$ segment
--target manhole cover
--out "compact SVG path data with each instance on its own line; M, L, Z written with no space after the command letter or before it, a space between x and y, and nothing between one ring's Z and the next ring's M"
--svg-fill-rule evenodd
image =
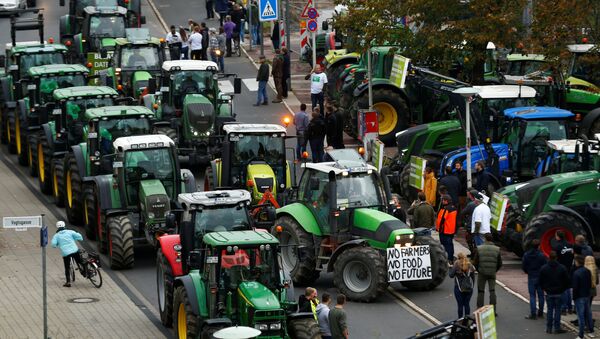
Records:
M99 301L100 300L96 298L92 298L82 297L80 298L73 298L68 300L69 303L91 303Z

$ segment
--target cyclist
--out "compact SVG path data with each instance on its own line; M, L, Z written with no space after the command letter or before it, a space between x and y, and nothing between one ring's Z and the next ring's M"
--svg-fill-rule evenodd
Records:
M53 237L51 243L52 247L59 247L63 258L64 266L65 270L66 282L62 287L71 287L70 280L70 273L71 257L75 260L80 267L87 267L82 262L79 250L76 241L82 241L83 237L80 233L66 229L64 220L56 222L57 232ZM84 277L86 274L83 271Z

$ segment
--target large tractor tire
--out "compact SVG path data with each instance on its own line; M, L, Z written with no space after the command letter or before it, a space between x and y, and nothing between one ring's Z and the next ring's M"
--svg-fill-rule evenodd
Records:
M38 174L38 168L37 155L34 151L37 144L37 138L34 134L33 135L29 136L28 146L27 144L28 150L28 161L29 173L32 177L36 177Z
M414 245L430 245L430 255L432 274L432 279L424 280L406 281L402 282L402 285L411 290L418 291L428 291L433 289L440 285L444 280L448 272L448 259L447 254L440 242L435 240L430 236L416 236Z
M126 269L134 267L134 253L133 230L132 222L128 216L116 216L107 218L109 255L110 267L113 269Z
M537 215L528 222L523 235L523 251L529 249L533 240L537 238L540 242L540 249L544 254L548 256L552 250L551 241L555 238L556 231L561 230L565 232L566 240L570 243L574 243L575 237L581 234L589 238L580 222L575 218L566 214L558 212L544 212Z
M8 120L6 112L5 113L6 109L2 110L1 106L0 109L0 143L3 144L7 144L8 138L7 120ZM1 82L0 85L1 87Z
M101 211L97 197L95 187L91 186L84 189L84 225L85 233L88 239L92 240L96 240L100 229L101 215L100 216Z
M400 174L400 189L401 195L406 201L410 202L414 201L416 197L416 190L410 187L409 183L410 175L410 164L406 164L408 165L405 165Z
M173 276L172 269L167 259L159 248L156 258L157 258L156 266L157 270L156 276L157 282L157 288L159 311L162 324L167 327L171 327L173 324L173 284L174 280Z
M176 130L168 126L160 126L154 129L154 134L160 134L168 136L169 138L173 140L176 145L178 145L178 135Z
M347 249L339 255L338 259L334 262L334 285L351 300L362 302L371 302L384 292L388 285L385 258L375 248L359 246Z
M282 250L282 258L284 269L289 272L294 283L305 286L315 281L319 276L320 272L316 270L316 264L315 243L319 244L319 240L313 243L313 236L304 230L295 219L288 216L281 216L274 225L282 227L282 231L278 234L273 226L272 233L279 238ZM302 261L298 259L297 252L299 248L303 248L305 256Z
M204 191L210 191L214 190L214 174L212 168L210 164L206 167L205 174Z
M373 108L378 111L379 129L379 139L384 142L386 146L394 146L396 141L395 134L400 131L408 127L410 113L407 104L400 94L389 89L373 89ZM365 93L358 101L358 108L368 108L368 95Z
M54 201L57 206L63 207L65 203L64 194L64 165L62 160L58 161L54 161L51 168L51 179L45 179L51 181L51 189Z
M318 324L314 317L304 318L290 320L288 327L290 331L291 338L300 339L321 339L320 329Z
M41 136L37 144L36 149L38 169L38 179L39 185L41 192L47 194L51 194L53 189L52 166L52 152L45 136Z
M328 86L329 88L327 92L328 99L337 99L342 88L343 84L342 80L339 78L342 73L345 69L345 62L338 62L338 63L329 67L326 73L328 81Z
M190 301L184 286L179 286L174 290L173 318L175 321L174 326L174 337L179 339L192 338L197 338L199 331L200 321L193 313Z
M16 133L15 125L16 123L16 112L11 110L8 114L7 125L7 132L8 138L7 143L7 147L10 154L17 154Z
M19 118L17 118L15 128L15 141L17 153L18 163L23 166L28 166L28 153L27 134L26 130L24 130L22 126Z
M84 220L83 215L83 194L82 189L83 183L76 160L72 154L68 154L65 159L65 172L64 185L65 207L68 220L71 224L78 225L82 225Z
M522 257L524 253L522 243L523 245L523 233L517 231L517 212L513 210L513 207L508 209L506 219L506 228L505 232L502 236L502 243L507 249L515 254L520 257Z

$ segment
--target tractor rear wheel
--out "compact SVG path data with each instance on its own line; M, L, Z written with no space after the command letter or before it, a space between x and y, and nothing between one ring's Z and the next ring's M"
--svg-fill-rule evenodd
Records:
M204 192L214 190L214 176L212 168L210 164L206 167L205 173Z
M319 325L313 316L309 318L305 318L297 319L290 320L288 328L290 329L290 334L291 338L300 339L316 339L321 338Z
M405 281L401 284L410 290L419 291L426 291L434 289L443 282L448 272L448 259L446 251L439 241L434 240L431 236L416 236L415 238L414 245L429 245L430 249L430 259L431 263L432 279L424 280Z
M109 217L107 221L108 233L108 240L110 267L113 269L127 269L134 266L134 253L133 230L132 222L129 217L125 215L126 216L119 216Z
M71 224L78 225L83 224L82 187L82 182L81 178L75 157L71 154L68 154L65 160L65 191L65 207L68 220Z
M173 275L171 266L160 248L157 253L157 264L156 262L157 272L156 276L157 282L157 289L160 318L163 325L170 328L173 324Z
M58 160L60 161L56 161L52 164L51 171L52 174L50 179L49 177L45 180L50 181L51 185L51 189L53 196L55 204L60 207L64 207L64 189L63 185L64 181L64 169L63 160Z
M395 134L400 131L408 127L409 110L405 101L397 92L387 89L373 89L373 108L378 111L379 131L379 139L388 146L395 145ZM368 108L368 96L366 93L358 100L358 108Z
M177 146L178 144L178 138L177 131L174 129L168 126L162 126L155 128L154 133L155 134L160 134L165 135L172 139Z
M92 240L96 240L98 234L100 218L100 214L101 210L97 199L96 191L94 187L90 186L85 189L84 194L84 225L85 233L88 239Z
M279 238L282 250L282 258L284 269L290 272L293 282L299 285L308 285L315 281L319 276L320 272L316 270L316 257L314 249L313 236L304 230L295 219L288 216L283 216L278 218L272 230L272 234ZM297 255L298 248L304 248L305 257L300 260ZM276 232L275 227L280 225L282 229L281 233ZM315 242L318 243L320 239Z
M183 339L188 338L196 338L199 331L199 319L193 313L190 301L184 286L179 286L174 290L173 318L176 322L174 325L174 337Z
M556 231L561 230L565 233L566 239L569 243L573 243L576 236L581 234L587 236L588 236L580 222L575 218L566 214L558 212L544 212L535 216L526 226L523 236L523 250L528 250L531 246L532 241L535 239L539 239L540 243L540 249L544 254L548 256L552 250L551 241L555 238Z
M329 67L326 73L328 81L329 90L327 91L328 99L337 99L341 90L343 85L343 81L339 78L341 74L345 69L345 62L340 62L336 64Z
M37 160L37 156L38 155L33 152L34 149L37 144L37 136L33 135L29 137L29 141L27 146L28 148L28 161L29 173L32 177L36 177L38 174L37 170L38 166Z
M507 212L506 223L506 230L502 238L503 245L509 250L518 256L522 258L524 252L522 244L523 244L522 236L523 234L522 232L518 232L517 227L518 220L517 217L517 213L514 209L514 207L510 207Z
M52 193L52 178L51 174L52 166L51 162L52 160L51 149L50 149L48 141L44 135L38 141L36 145L38 170L38 180L40 189L42 193L48 194Z
M411 187L409 183L410 177L410 164L406 164L408 165L405 165L401 172L400 177L400 186L401 190L400 190L402 197L406 200L410 202L414 201L416 197L416 190Z
M9 153L12 154L16 154L17 152L16 135L15 123L16 125L16 112L11 110L8 114L7 125L8 141L7 145Z
M6 144L8 139L7 130L5 127L7 125L6 123L8 119L4 109L3 111L0 106L0 143L2 144Z
M375 248L359 246L348 249L341 253L334 264L334 285L351 300L362 302L371 302L384 292L388 285L387 280L385 259Z

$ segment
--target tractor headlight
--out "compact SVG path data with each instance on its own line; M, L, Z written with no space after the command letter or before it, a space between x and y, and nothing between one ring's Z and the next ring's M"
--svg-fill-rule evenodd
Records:
M198 132L196 131L194 131L193 134L194 136L198 136Z
M281 324L279 323L272 323L274 324L270 324L269 327L270 330L280 330L281 328Z
M148 215L149 218L152 219L155 217L155 216L153 212L149 212Z
M267 324L257 324L256 323L255 328L261 331L267 331L269 329L269 325Z

